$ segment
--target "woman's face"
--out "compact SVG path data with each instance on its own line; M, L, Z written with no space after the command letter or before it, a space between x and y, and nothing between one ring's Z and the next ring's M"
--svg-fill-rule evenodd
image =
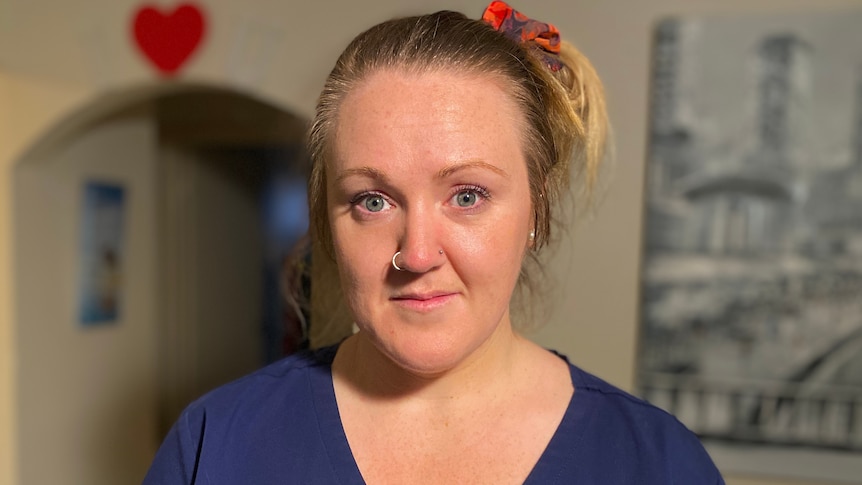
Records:
M432 375L457 367L494 339L495 332L509 332L509 301L516 283L532 229L532 209L518 108L494 78L446 71L415 74L384 70L371 75L345 97L340 110L331 165L327 167L327 204L336 258L347 302L362 332L376 347L402 368L421 375ZM396 271L391 263L395 251L402 251L397 261L404 271Z

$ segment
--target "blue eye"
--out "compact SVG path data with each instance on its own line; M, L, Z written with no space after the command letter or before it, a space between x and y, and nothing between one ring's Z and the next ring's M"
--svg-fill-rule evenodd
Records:
M382 196L378 195L370 195L365 198L364 203L365 208L370 212L379 212L385 208L386 202Z
M476 204L477 200L477 195L474 191L470 190L465 190L456 194L456 201L459 207L470 207Z
M461 208L473 208L474 206L481 205L485 200L490 199L490 194L488 190L482 186L471 184L458 186L455 190L459 190L454 195L451 200L453 204Z

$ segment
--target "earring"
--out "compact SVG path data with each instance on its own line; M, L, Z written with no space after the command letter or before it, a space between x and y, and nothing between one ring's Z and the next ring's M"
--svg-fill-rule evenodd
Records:
M396 271L404 271L404 269L398 266L396 262L396 258L402 253L398 250L393 256L391 262L391 263L393 267Z
M444 253L443 249L439 249L438 252L441 255L445 254Z
M535 231L534 229L530 231L529 238L532 243L535 239Z

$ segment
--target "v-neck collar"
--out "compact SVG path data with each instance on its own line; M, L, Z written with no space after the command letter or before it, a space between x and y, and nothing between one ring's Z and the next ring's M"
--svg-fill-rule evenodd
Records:
M341 484L365 484L351 449L344 430L337 404L332 374L332 365L338 346L334 346L320 351L319 355L320 363L319 372L310 372L309 377L321 438L335 475ZM550 441L525 481L525 484L537 484L570 483L572 472L567 470L566 465L572 464L572 458L582 445L582 434L575 431L583 428L591 418L588 406L578 406L579 394L578 388L582 382L576 368L569 363L565 356L554 352L568 364L574 391L563 417Z
M576 368L563 355L553 351L553 353L565 361L568 366L574 391L562 419L550 441L523 484L567 484L572 483L572 478L576 472L568 469L577 462L572 458L578 455L578 451L583 445L583 433L578 431L586 428L592 417L593 407L578 405L583 398L581 390L583 382Z
M334 346L321 351L319 372L310 373L309 377L321 438L331 464L333 472L341 484L356 484L361 485L365 483L351 450L343 426L337 404L332 374L332 365L338 346Z

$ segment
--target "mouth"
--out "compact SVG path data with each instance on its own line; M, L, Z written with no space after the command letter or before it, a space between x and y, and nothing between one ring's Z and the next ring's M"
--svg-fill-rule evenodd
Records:
M424 312L433 310L442 307L454 299L458 293L454 292L433 292L429 293L410 293L400 294L389 298L398 305L411 310Z

